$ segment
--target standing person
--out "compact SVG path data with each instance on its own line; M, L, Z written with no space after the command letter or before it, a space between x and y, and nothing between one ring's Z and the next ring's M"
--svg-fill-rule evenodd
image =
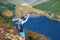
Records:
M23 16L21 18L12 19L14 26L16 26L17 29L18 29L19 32L19 35L20 35L20 40L25 40L25 37L26 36L23 28L23 24L28 20L29 17L29 13L28 16L26 17L26 20L25 17ZM25 20L24 19L25 19Z

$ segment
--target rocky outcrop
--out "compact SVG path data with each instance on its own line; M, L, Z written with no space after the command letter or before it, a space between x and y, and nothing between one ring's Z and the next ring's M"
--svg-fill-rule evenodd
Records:
M19 40L20 36L19 37L18 31L15 27L11 26L13 27L9 27L8 25L4 24L0 24L0 40ZM40 34L33 32L25 30L26 34L26 40L51 40L49 38L41 34Z

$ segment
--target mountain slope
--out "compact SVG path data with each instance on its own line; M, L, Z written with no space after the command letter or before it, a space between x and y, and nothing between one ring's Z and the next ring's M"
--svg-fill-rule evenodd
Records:
M12 26L11 28L4 24L0 24L0 40L19 40L20 36L19 37L18 30L14 27ZM45 36L44 35L33 32L29 31L25 30L27 31L25 31L27 35L26 36L26 40L48 40L50 39Z
M55 15L60 15L60 3L59 5L60 1L60 0L50 0L50 1L42 3L43 4L39 4L32 7L43 10L48 11L55 13Z

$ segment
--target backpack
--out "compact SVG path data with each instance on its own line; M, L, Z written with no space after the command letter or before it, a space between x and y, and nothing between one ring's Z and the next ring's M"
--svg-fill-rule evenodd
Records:
M23 31L23 27L22 23L18 21L16 24L16 26L17 30L22 31Z

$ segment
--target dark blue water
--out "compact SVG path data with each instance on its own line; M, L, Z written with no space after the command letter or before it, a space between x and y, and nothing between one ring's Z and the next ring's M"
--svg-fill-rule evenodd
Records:
M60 22L52 20L44 16L39 16L41 17L29 18L29 19L24 25L26 29L31 31L36 32L43 34L48 37L52 39L53 40L60 40Z

